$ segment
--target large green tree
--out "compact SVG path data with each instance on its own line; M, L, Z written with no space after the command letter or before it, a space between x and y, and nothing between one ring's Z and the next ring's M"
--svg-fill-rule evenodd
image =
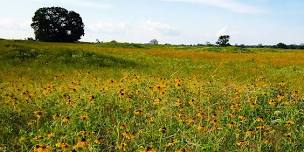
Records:
M63 8L59 7L45 7L37 10L32 20L33 21L31 25L34 30L36 39L40 41L55 42L71 42L78 41L84 34L84 25L82 19L79 14L73 11L69 11Z
M230 38L230 36L228 35L222 35L222 37L221 35L216 43L217 44L220 46L230 46L229 42Z

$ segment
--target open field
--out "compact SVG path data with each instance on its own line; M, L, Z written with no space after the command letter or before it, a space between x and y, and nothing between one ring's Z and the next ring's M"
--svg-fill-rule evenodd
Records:
M125 44L46 43L26 41L14 41L0 40L0 151L150 151L300 151L304 150L304 84L304 50L249 49L230 47L225 48L207 47L165 46L156 46Z

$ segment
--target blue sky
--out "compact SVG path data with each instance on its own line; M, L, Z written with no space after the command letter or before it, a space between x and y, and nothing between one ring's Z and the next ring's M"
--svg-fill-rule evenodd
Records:
M37 9L41 7L58 6L78 12L82 17L85 24L85 35L81 41L94 41L98 39L102 41L106 41L115 40L123 42L136 42L145 43L154 38L163 43L186 44L192 44L209 42L214 43L219 35L226 34L231 35L231 43L246 44L274 44L281 42L292 44L297 44L304 43L304 0L0 0L1 4L0 13L0 38L21 39L28 37L34 37L33 32L30 26L32 16Z

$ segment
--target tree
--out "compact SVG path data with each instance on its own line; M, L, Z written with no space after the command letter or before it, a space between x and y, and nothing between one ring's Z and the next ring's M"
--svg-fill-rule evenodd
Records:
M230 38L230 36L228 35L222 35L222 37L221 35L216 43L217 44L220 46L230 46L229 42Z
M41 8L36 11L34 17L32 18L33 24L32 22L31 26L34 30L36 40L42 41L53 42L71 42L78 41L84 34L84 25L82 19L79 14L73 11L69 11L63 8L59 7L43 7L45 8Z
M288 46L286 44L282 43L279 43L275 46L278 48L284 49L288 49Z
M150 41L149 44L156 45L160 44L159 43L157 39L154 39Z

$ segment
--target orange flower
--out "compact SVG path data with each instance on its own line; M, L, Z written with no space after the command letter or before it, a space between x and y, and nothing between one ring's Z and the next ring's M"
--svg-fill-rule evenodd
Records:
M81 114L80 119L83 121L85 121L89 119L89 116L86 114L82 115Z
M96 144L101 145L103 143L103 139L100 137L94 141Z
M61 142L57 143L56 142L56 147L63 149L66 149L70 146L68 144Z
M35 111L34 113L37 118L40 119L42 117L43 113L42 111Z
M41 145L36 145L34 149L34 152L51 152L52 150L53 149L49 146Z
M48 138L52 138L56 135L54 133L50 132L48 132L47 136Z
M135 138L135 135L134 134L127 131L125 132L123 132L122 135L123 137L129 140L131 140Z
M117 148L122 151L126 151L126 148L127 144L123 143L122 143L118 145L117 144Z
M145 149L141 150L139 151L141 152L156 152L156 150L149 146Z
M88 146L88 143L85 138L83 138L73 147L76 149L82 149Z
M67 116L63 118L63 122L65 123L69 123L70 119L70 118L71 117Z
M238 146L248 146L249 144L249 142L247 141L240 141L235 144Z
M258 129L265 129L266 127L262 125L260 126L255 127Z
M264 122L264 121L263 117L259 117L255 120L258 122Z

